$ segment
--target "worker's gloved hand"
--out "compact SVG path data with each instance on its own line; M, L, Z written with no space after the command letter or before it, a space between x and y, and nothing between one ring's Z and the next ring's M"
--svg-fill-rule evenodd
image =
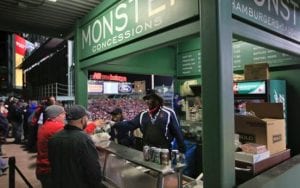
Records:
M179 161L178 159L179 163L185 163L185 154L183 153L179 153L178 155Z

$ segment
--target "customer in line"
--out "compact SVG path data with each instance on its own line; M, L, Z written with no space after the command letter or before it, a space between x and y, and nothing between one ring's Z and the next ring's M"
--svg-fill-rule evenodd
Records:
M48 158L48 142L51 137L57 132L62 130L64 126L65 115L65 111L63 107L56 105L51 105L45 109L45 113L48 118L43 125L39 128L37 138L37 162L36 173L37 177L41 182L43 188L50 188L55 187L52 185L51 174L50 176L51 171L50 164Z
M83 106L77 105L73 105L67 110L67 114L66 116L68 123L61 132L57 133L50 139L49 144L49 158L51 166L53 182L54 183L53 187L58 188L69 188L73 187L80 188L101 188L105 186L102 183L102 179L101 168L99 162L99 158L94 144L90 137L82 130L87 126L88 118L88 114L86 110Z
M130 147L133 147L134 143L134 140L133 131L119 131L114 127L112 127L110 133L112 141L113 139L116 143ZM116 123L124 121L123 113L121 108L115 108L114 110L110 112L112 119L111 120Z

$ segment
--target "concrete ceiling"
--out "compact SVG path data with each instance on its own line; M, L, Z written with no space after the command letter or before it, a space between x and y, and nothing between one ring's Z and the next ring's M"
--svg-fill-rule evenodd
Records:
M16 32L31 33L38 34L50 37L56 37L65 38L71 35L74 30L76 21L86 15L90 11L104 0L56 0L56 2L51 2L54 0L0 0L0 30L7 31Z

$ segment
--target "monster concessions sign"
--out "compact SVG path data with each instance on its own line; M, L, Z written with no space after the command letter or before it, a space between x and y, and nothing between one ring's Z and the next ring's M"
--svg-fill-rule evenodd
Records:
M187 19L199 15L198 6L198 0L122 0L111 7L80 27L78 32L80 53L79 54L80 59L84 59L110 49L158 30Z
M240 18L244 19L260 26L266 29L284 36L300 43L300 0L232 0L232 10L234 15Z

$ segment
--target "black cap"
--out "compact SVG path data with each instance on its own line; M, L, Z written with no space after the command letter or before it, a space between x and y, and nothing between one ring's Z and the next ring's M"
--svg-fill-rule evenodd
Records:
M68 108L66 116L67 121L68 120L77 120L81 118L86 115L88 116L89 114L89 112L85 109L86 108L80 105L74 105L72 106L69 108Z
M154 90L151 90L148 94L143 97L143 100L147 100L152 99L158 101L161 106L163 103L163 98L157 94L156 94Z
M112 115L122 114L122 109L120 108L115 108L114 110L109 113Z

